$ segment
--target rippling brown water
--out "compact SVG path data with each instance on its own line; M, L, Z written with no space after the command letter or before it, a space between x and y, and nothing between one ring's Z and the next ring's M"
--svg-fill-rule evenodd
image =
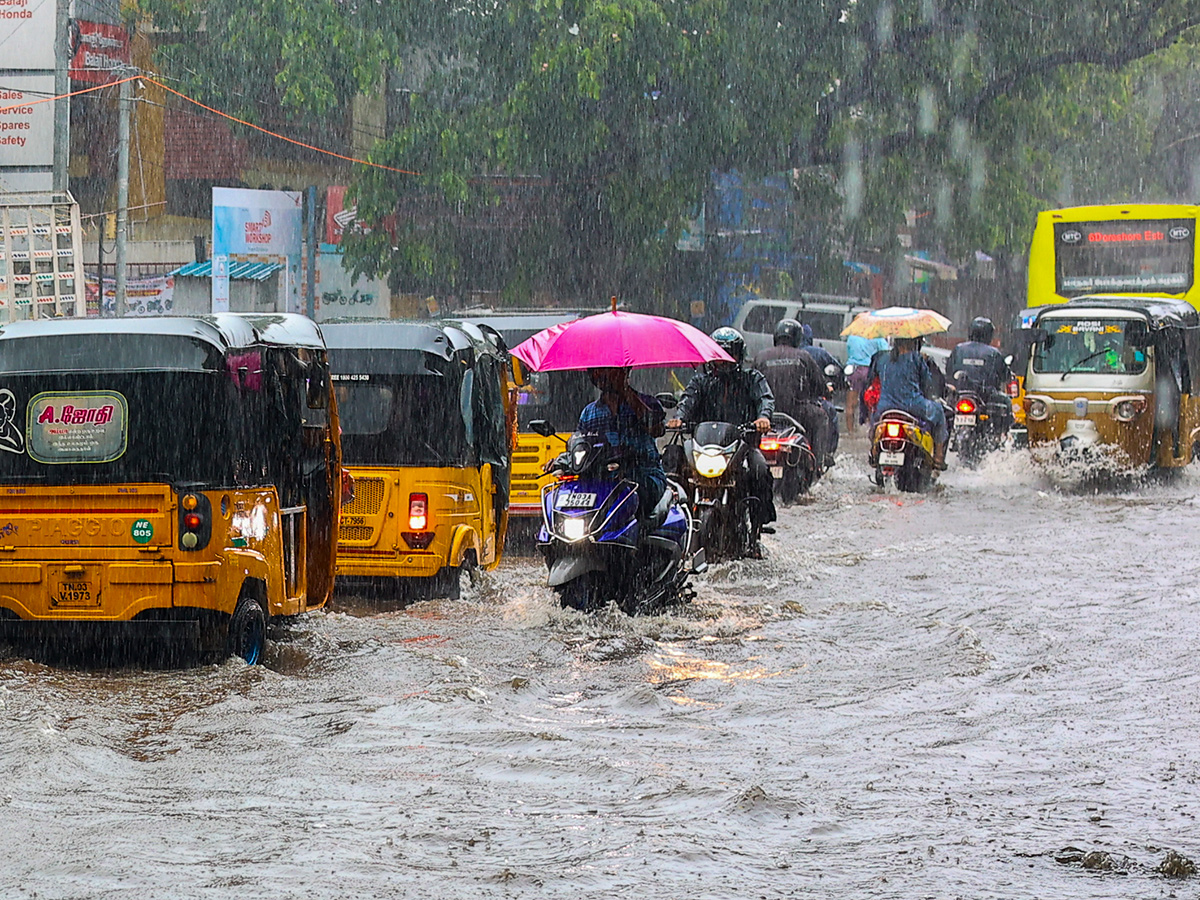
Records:
M948 472L941 492L923 499L872 494L861 465L846 457L808 503L785 511L768 560L718 566L700 579L697 603L670 615L633 621L619 614L586 617L556 609L536 559L512 559L464 601L383 610L357 598L277 632L265 667L234 662L179 670L132 664L114 671L29 661L10 652L0 663L0 815L9 841L0 868L0 896L65 898L482 896L663 897L1196 897L1200 881L1177 882L1153 871L1168 850L1199 856L1200 590L1200 476L1094 495L1058 492L1018 458L995 458L980 473ZM1106 852L1122 874L1084 867L1067 848Z

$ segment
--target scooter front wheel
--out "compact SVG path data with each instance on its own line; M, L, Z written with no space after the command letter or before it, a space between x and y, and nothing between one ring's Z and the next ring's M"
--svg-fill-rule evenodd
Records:
M603 595L602 584L594 572L588 572L566 583L555 588L562 608L568 608L586 612L590 612L600 608L605 602Z

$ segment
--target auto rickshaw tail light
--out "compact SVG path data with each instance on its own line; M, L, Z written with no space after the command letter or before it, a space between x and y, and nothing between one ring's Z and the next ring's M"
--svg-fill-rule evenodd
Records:
M412 532L422 532L426 530L428 519L428 496L424 493L411 493L409 504L409 527Z
M976 411L976 405L975 401L969 398L959 399L956 405L956 411L961 414L974 414Z

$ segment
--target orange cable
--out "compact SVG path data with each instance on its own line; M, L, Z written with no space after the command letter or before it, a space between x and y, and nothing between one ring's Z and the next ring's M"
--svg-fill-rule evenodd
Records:
M108 87L115 86L125 82L136 80L142 76L136 75L119 80L59 95L31 101L24 101L20 103L0 108L1 114L23 107L49 102L95 91Z
M271 131L206 105L147 76L142 76L146 81L195 105L210 112L242 125L256 130L268 135L303 148L347 161L403 174L414 175L421 175L417 172L393 167L343 155L302 142Z
M402 174L421 175L418 172L402 169L347 156L302 142L271 131L206 105L143 74L139 74L105 84L99 85L33 101L26 101L5 107L0 107L0 114L24 107L80 95L140 79L156 86L210 112L283 141L296 145L309 150L351 162Z

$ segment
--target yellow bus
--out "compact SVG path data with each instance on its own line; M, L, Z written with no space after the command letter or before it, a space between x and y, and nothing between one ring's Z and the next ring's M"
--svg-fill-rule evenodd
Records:
M1196 284L1196 235L1200 206L1177 204L1112 204L1047 210L1039 213L1030 251L1027 307L1034 307L1065 302L1075 297L1094 294L1183 299L1200 309L1200 290Z
M59 634L64 626L108 633L119 625L154 642L164 635L197 640L209 650L227 650L253 664L261 659L269 617L294 615L324 606L332 592L341 478L337 415L323 337L315 323L301 316L221 314L209 317L35 320L0 327L0 622L7 631Z
M500 335L467 323L359 319L323 324L343 432L344 463L354 480L354 498L342 508L337 561L338 579L383 585L417 598L460 597L462 574L478 567L489 571L500 562L507 528L512 447L508 354Z

